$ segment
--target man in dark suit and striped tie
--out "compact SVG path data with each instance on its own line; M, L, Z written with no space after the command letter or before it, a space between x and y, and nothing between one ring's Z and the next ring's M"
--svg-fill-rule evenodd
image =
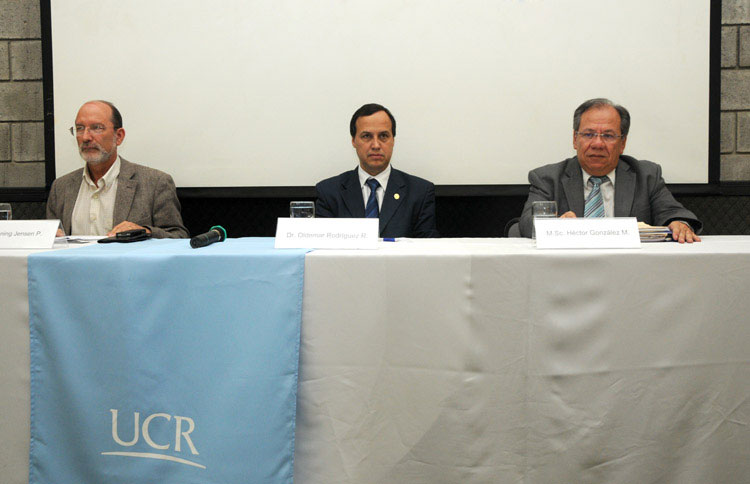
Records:
M586 101L577 108L574 114L573 145L578 155L563 161L529 171L530 192L519 223L521 234L527 237L531 235L533 222L531 208L533 201L556 200L561 217L635 217L639 221L651 225L668 226L675 241L692 243L700 241L698 235L703 225L693 213L677 202L667 188L661 174L661 168L658 164L623 155L630 123L630 116L628 110L607 99L599 98Z
M427 237L439 237L436 229L434 185L426 180L408 174L390 166L396 132L396 121L388 109L378 104L365 104L356 111L350 120L350 132L353 146L359 159L359 167L323 181L317 184L316 216L342 218L379 218L380 236L385 238L406 237L412 238Z

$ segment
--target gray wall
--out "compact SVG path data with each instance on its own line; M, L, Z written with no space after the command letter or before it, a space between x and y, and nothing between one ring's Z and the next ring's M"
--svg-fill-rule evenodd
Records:
M39 0L0 0L0 187L43 187L45 183L41 43L41 32ZM724 0L722 5L721 106L721 181L750 181L750 0ZM75 113L67 113L72 118Z
M43 187L45 182L43 116L41 37L39 0L0 0L0 187Z
M722 86L721 99L721 181L750 181L750 0L724 0L722 6L722 23L721 82Z

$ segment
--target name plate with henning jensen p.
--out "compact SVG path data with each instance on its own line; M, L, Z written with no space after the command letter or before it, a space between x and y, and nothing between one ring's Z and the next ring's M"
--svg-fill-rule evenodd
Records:
M535 220L536 234L536 247L540 249L587 249L610 248L640 248L641 244L636 218L628 217L606 217L602 218L557 218L547 219L539 218Z
M53 247L55 241L55 237L60 220L11 220L9 221L0 221L0 249L48 249Z
M379 220L375 218L278 218L275 242L275 248L346 249L374 249L378 247Z

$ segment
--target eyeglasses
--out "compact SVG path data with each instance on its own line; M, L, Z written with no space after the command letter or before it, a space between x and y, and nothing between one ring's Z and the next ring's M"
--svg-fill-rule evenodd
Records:
M610 144L616 142L618 139L626 137L623 135L618 135L610 133L583 132L582 132L575 133L589 143L598 137L604 142Z
M101 124L93 124L95 125L88 126L78 125L74 126L69 129L70 133L74 136L82 136L87 128L92 134L99 135L106 131L107 127Z

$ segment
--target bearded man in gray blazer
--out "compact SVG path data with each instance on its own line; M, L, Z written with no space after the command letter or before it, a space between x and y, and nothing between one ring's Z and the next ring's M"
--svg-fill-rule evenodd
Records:
M112 103L105 101L91 101L84 104L78 112L72 134L76 136L80 154L86 163L84 167L55 180L52 185L47 203L47 219L61 219L65 235L112 235L126 230L145 229L156 238L187 238L189 233L183 224L175 186L171 176L163 172L130 162L118 156L117 147L123 142L125 135L120 112Z
M671 229L673 239L681 243L700 242L698 234L702 228L702 224L693 213L677 202L667 188L659 164L623 155L630 123L630 116L627 110L607 99L599 98L586 101L577 108L574 114L573 145L578 155L561 162L540 167L529 172L530 191L519 223L521 236L531 237L533 220L531 207L534 201L556 201L561 217L580 217L585 215L586 200L595 195L602 195L597 216L634 217L639 221L650 225L667 226Z

